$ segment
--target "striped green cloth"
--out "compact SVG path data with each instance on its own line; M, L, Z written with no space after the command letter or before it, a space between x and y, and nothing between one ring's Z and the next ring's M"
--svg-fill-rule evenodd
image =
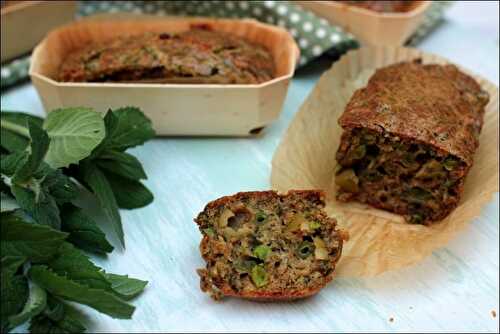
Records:
M288 30L294 37L301 51L301 57L299 61L299 67L304 65L326 52L332 55L339 55L350 49L359 47L355 37L339 28L330 24L325 20L306 10L290 1L80 1L78 17L105 12L129 12L161 15L200 16L239 18L254 18L263 22L280 26ZM444 9L448 6L449 2L434 2L426 13L424 20L416 32L408 41L407 45L415 45L442 22ZM2 90L28 78L29 56L2 65L1 72L1 86Z

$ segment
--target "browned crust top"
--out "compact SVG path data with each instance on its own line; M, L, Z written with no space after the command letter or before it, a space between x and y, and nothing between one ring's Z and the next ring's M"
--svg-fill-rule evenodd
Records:
M473 78L463 73L455 65L439 65L435 64L423 65L419 59L412 62L403 62L379 69L370 79L367 86L356 91L347 105L338 123L346 130L359 127L372 129L381 133L388 132L406 138L428 144L458 157L470 166L473 161L473 155L479 144L479 136L483 123L484 109L489 100L488 95Z
M308 199L320 203L323 207L325 204L325 195L324 191L320 190L290 190L285 194L279 194L278 192L271 190L266 191L257 191L239 192L233 195L228 196L224 196L217 199L208 203L207 204L202 212L206 212L207 210L214 209L232 202L245 199L246 198L262 198L260 199L269 198L277 198L295 195L304 196L304 199ZM199 223L198 219L194 220L198 225Z
M250 84L260 83L270 80L274 77L275 65L271 53L265 47L258 45L238 36L227 33L212 30L209 25L192 25L191 30L179 33L148 33L119 36L100 43L91 43L69 54L61 66L59 73L59 80L66 82L99 82L103 81L120 82L138 82L147 81L156 82Z

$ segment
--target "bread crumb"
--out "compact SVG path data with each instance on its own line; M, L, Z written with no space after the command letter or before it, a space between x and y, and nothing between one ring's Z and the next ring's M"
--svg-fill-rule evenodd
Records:
M496 318L496 312L497 311L493 310L491 312L492 317L495 318Z
M393 316L392 318L391 316L389 319L390 322L393 322L394 320Z

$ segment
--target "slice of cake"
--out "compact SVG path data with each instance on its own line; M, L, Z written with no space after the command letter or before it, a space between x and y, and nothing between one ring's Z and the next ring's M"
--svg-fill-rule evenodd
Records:
M261 192L242 192L210 202L195 220L203 235L200 247L201 254L206 263L206 268L198 270L201 280L201 291L208 292L215 300L225 296L270 300L302 298L315 294L333 278L335 266L340 257L345 233L336 229L336 220L328 217L324 211L324 194L320 191L291 191L282 195L271 190Z

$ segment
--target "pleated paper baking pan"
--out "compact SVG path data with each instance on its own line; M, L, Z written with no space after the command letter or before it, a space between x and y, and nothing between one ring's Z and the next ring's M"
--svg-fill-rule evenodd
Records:
M292 37L286 30L248 19L169 18L143 15L133 16L118 16L108 15L82 20L59 28L51 32L35 49L30 70L31 79L40 96L46 112L62 107L87 106L103 112L111 108L126 106L135 106L141 108L152 121L157 134L164 135L241 136L247 136L257 133L264 127L279 117L293 72L299 55L299 51ZM59 67L65 56L73 50L93 41L104 41L118 35L127 34L139 34L147 31L158 32L182 32L190 29L194 25L202 25L217 31L225 32L237 35L268 48L274 59L277 73L274 79L260 84L231 85L211 84L121 83L73 83L56 81Z
M382 13L334 1L296 1L303 7L326 19L331 23L341 27L346 31L353 34L362 44L369 46L402 46L412 34L413 34L424 17L425 12L431 4L431 1L413 1L414 5L410 11L394 13Z

